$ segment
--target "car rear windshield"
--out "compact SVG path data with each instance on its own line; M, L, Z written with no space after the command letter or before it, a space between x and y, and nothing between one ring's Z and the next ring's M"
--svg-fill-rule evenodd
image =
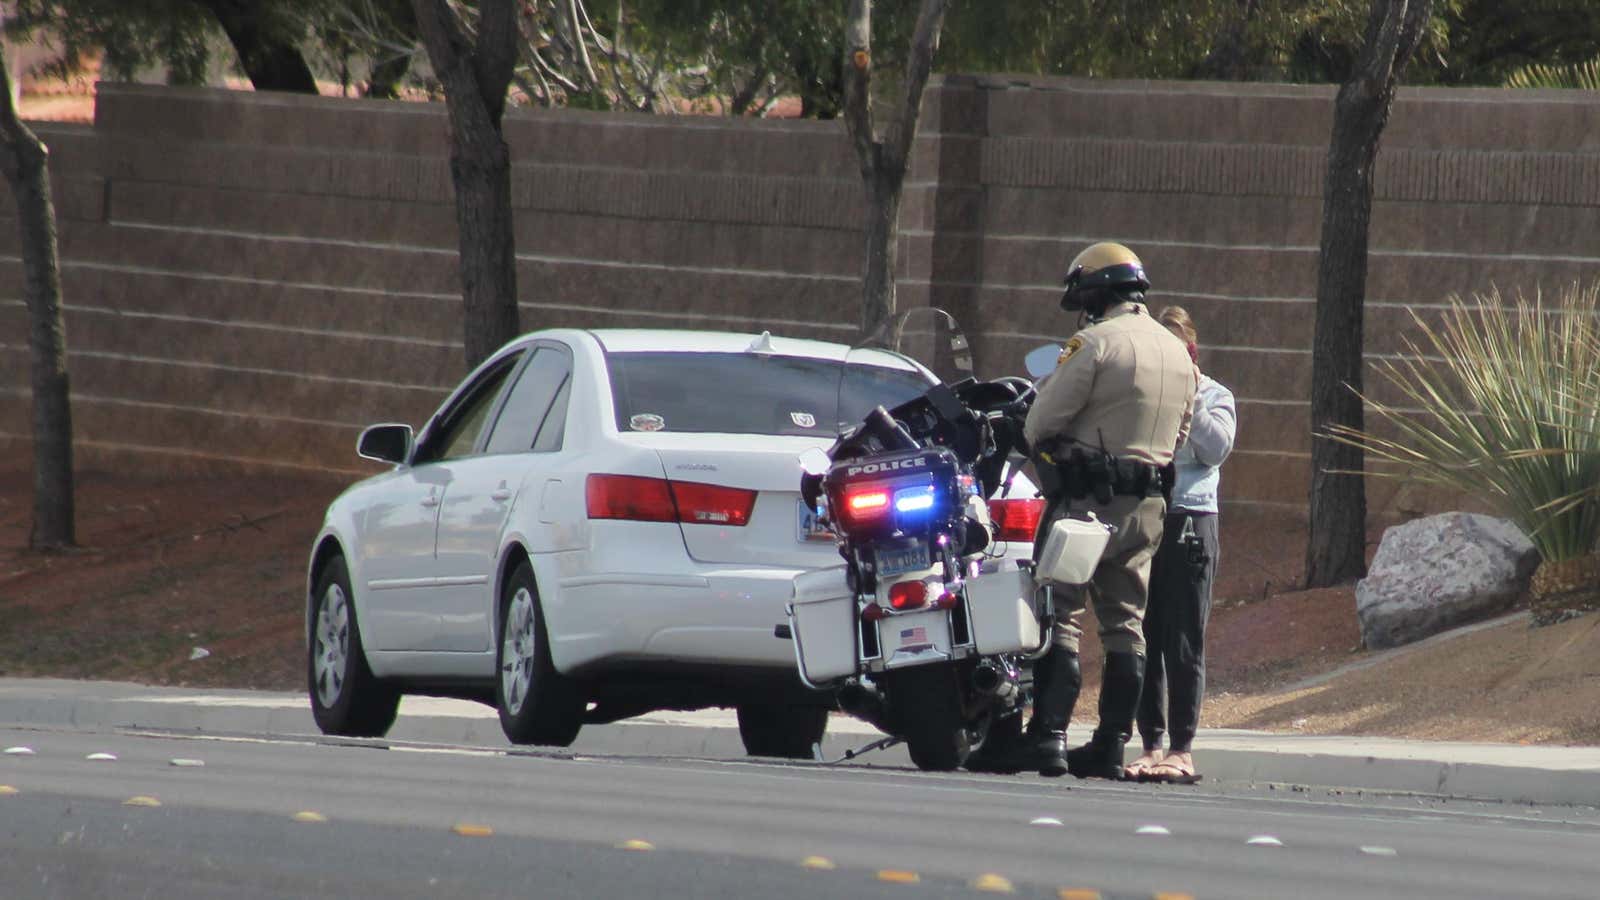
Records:
M841 422L856 423L875 405L895 406L925 393L931 382L922 372L871 365L849 364L815 358L745 353L615 352L607 355L619 431L655 431L817 436L832 436Z

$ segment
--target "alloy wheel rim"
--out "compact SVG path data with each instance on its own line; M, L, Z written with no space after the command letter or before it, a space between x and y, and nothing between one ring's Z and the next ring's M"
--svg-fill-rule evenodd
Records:
M314 664L315 686L319 701L324 708L331 708L340 698L346 676L349 634L349 607L348 600L341 586L334 582L325 591L319 609L315 631Z
M513 596L508 606L503 632L501 660L502 694L507 712L512 715L520 714L530 689L537 659L537 649L534 637L534 602L531 592L526 587L519 587Z

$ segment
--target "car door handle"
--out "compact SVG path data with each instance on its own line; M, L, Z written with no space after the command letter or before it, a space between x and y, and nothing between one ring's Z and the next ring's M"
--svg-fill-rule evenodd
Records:
M429 495L424 498L420 501L420 505L425 508L431 508L439 506L439 496L436 488L430 491Z
M500 488L491 493L491 498L496 501L503 502L509 500L513 492L506 488Z

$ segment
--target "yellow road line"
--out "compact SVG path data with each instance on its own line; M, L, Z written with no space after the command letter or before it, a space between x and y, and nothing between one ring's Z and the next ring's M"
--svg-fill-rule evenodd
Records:
M1057 895L1060 900L1102 900L1102 896L1099 891L1091 889L1082 889L1064 888L1059 890Z
M490 826L464 823L458 823L451 828L455 834L467 837L488 837L494 834L493 830Z
M302 811L295 813L292 817L293 821L301 823L324 823L328 821L325 815L315 811Z
M996 873L986 873L975 878L969 885L972 889L983 892L1014 894L1015 889L1012 883L1006 878Z
M805 868L817 870L832 870L837 867L830 859L819 856L808 856L801 861L800 865Z
M17 794L18 790L14 787L9 785L0 785L0 796L13 795Z
M654 845L647 841L636 839L631 839L619 843L615 845L616 848L625 850L646 852L655 850Z
M901 870L879 870L877 874L877 879L884 882L904 884L913 884L921 882L919 874L913 871Z
M153 797L141 795L130 797L130 798L124 801L123 805L137 807L157 807L161 806L160 801Z

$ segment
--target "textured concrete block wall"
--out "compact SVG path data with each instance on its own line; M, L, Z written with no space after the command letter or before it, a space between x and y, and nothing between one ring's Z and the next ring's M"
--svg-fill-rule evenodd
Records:
M969 110L982 143L981 160L967 179L981 196L972 227L942 239L961 262L965 285L935 285L935 296L956 297L981 313L980 359L991 370L1004 369L1040 338L1070 333L1074 322L1053 309L1065 263L1084 245L1099 239L1121 240L1140 252L1155 282L1151 305L1182 304L1198 319L1206 369L1236 390L1242 426L1225 493L1237 502L1303 505L1309 482L1309 379L1323 172L1332 109L1330 88L952 78L943 88ZM1580 93L1407 90L1398 99L1378 163L1366 316L1366 347L1372 361L1396 354L1416 331L1411 313L1435 320L1446 297L1488 290L1552 290L1572 281L1600 279L1600 97ZM1441 500L1434 492L1373 480L1370 494L1377 511L1411 511ZM1368 375L1366 391L1385 402L1401 399L1383 379Z
M94 127L42 127L52 149L80 445L86 463L364 471L350 450L360 425L377 420L422 421L462 371L456 234L443 111L438 106L103 85ZM1121 239L1141 252L1157 285L1152 304L1183 303L1200 322L1206 368L1237 391L1243 425L1226 492L1238 503L1303 505L1311 437L1306 406L1321 189L1333 90L1285 86L948 77L930 89L902 212L900 303L950 307L974 334L984 372L1017 372L1024 350L1074 328L1054 306L1065 261L1090 240ZM856 164L840 123L760 122L532 110L509 116L523 325L734 328L849 339L856 321L862 203ZM1484 289L1529 290L1600 275L1600 99L1572 92L1402 91L1378 162L1366 347L1374 361L1401 349L1414 312L1435 318L1445 297ZM19 457L28 435L26 320L9 198L0 201L0 450ZM1428 509L1438 496L1374 482L1378 508ZM1376 397L1395 399L1377 378L1367 380Z

